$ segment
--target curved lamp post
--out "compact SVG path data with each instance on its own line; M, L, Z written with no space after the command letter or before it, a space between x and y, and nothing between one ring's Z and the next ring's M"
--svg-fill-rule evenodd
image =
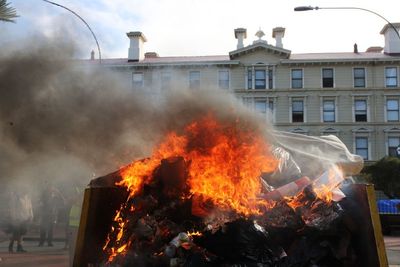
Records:
M338 9L357 10L361 10L366 11L370 13L374 14L378 16L384 20L393 28L399 39L400 39L400 35L399 33L392 23L387 20L386 18L379 14L375 12L368 9L356 7L321 7L315 6L317 7L307 6L299 6L294 8L294 11L306 11L324 9Z
M94 33L89 25L82 17L72 10L64 6L54 2L47 0L42 0L46 2L65 9L69 11L79 18L87 27L90 31L96 43L99 55L99 62L101 65L101 52L99 44L95 34Z

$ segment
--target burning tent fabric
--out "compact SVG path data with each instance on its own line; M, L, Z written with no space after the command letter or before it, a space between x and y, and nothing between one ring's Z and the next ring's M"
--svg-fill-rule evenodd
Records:
M342 143L336 138L313 140L307 137L277 133L268 141L261 133L245 127L245 124L217 119L213 114L208 114L188 124L181 133L170 132L149 158L135 161L120 170L116 186L126 188L128 197L115 214L111 228L103 247L104 255L104 266L359 266L351 236L351 228L355 226L346 219L346 210L342 208L340 202L345 196L338 188L344 180L346 175L358 173L363 161L358 157L350 154ZM308 151L297 149L295 144L300 140L319 144L320 151ZM339 155L330 161L321 154L330 152Z

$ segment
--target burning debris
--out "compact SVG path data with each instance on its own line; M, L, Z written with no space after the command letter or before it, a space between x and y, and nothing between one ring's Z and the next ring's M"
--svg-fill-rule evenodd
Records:
M258 133L232 123L217 120L213 115L209 114L189 124L181 134L171 132L150 158L136 161L119 171L120 179L115 185L126 187L128 194L127 200L116 212L111 229L103 248L106 256L104 266L356 266L357 262L352 245L350 230L339 201L345 195L337 188L344 179L340 170L335 166L316 177L302 176L300 168L285 150L270 144ZM277 188L270 185L270 180L287 173L296 179Z

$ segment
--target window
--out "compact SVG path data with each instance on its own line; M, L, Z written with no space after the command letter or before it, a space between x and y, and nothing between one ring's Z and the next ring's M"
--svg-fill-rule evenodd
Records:
M334 86L334 82L333 69L329 68L324 68L326 69L322 69L322 87L325 88L333 88Z
M365 100L355 100L354 102L354 106L355 122L367 122L367 101Z
M385 70L385 83L386 87L397 87L397 67L386 67Z
M253 79L252 75L252 71L250 68L247 73L247 89L252 89L252 79Z
M255 73L255 89L266 89L266 71L264 70L257 70L256 68Z
M356 137L355 139L355 143L356 149L355 153L360 156L363 157L364 160L368 160L368 138L366 137Z
M400 137L388 137L388 150L389 156L398 156L397 148L398 149L400 145Z
M267 88L272 89L273 87L273 71L272 69L268 69L268 85L269 87Z
M143 73L138 72L134 72L136 73L133 73L132 78L132 82L133 88L142 88L144 86L143 77Z
M200 87L200 71L190 71L189 74L189 88L192 89L199 89Z
M221 71L219 71L219 82L218 80L219 88L222 89L229 89L229 71L225 70Z
M399 99L388 99L386 105L387 103L387 121L399 121Z
M161 71L161 88L165 90L168 89L170 89L171 85L171 74L172 73L168 72L163 71L162 73Z
M333 100L324 100L323 103L323 122L335 122L335 101Z
M366 86L365 79L365 68L354 68L353 71L354 83L354 87L364 88Z
M247 89L272 89L273 87L273 66L264 65L263 63L257 63L256 66L248 67L247 70L246 80L247 85Z
M292 122L304 122L304 104L303 100L293 100L292 103Z
M266 114L267 112L267 102L264 100L255 100L255 110L260 113Z
M292 88L303 88L303 70L301 69L292 69L291 72L291 84Z

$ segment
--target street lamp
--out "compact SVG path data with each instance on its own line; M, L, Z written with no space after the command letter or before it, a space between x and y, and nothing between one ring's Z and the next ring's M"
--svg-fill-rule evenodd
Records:
M378 16L387 22L393 29L397 35L400 40L400 36L399 33L392 23L387 20L386 18L379 14L375 12L368 9L356 7L321 7L315 6L317 7L307 6L299 6L294 8L294 11L306 11L324 9L338 9L357 10L361 10L366 11L370 13L374 14Z
M99 44L97 39L96 36L87 22L80 16L77 13L70 9L64 6L54 2L47 0L43 0L43 1L53 5L58 6L65 9L69 11L79 18L87 27L90 31L97 45L97 47L99 55L99 62L101 65L101 53Z

